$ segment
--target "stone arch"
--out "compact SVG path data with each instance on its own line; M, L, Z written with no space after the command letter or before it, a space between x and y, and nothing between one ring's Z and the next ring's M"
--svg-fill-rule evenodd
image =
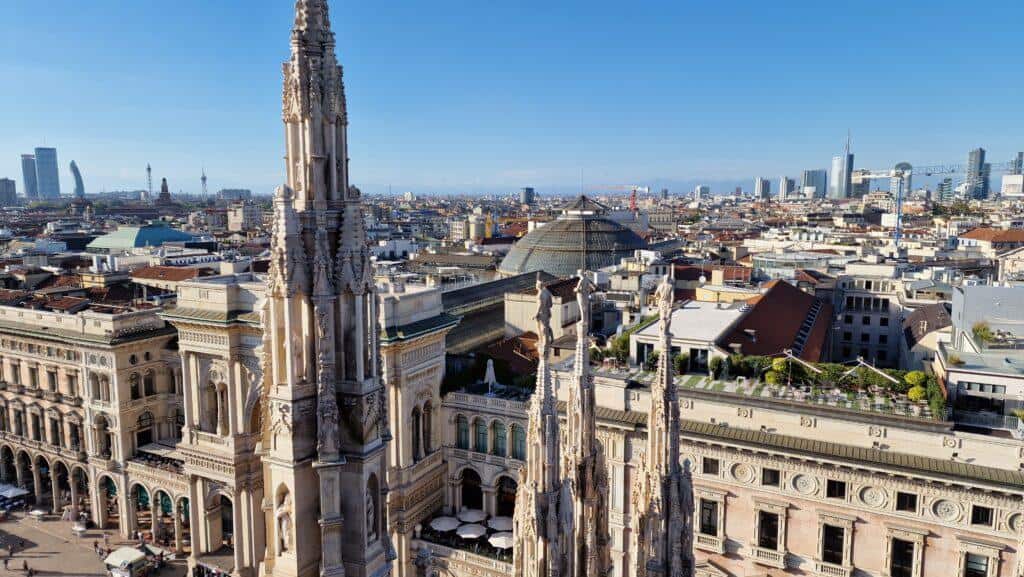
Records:
M52 488L52 471L51 458L42 453L37 453L32 457L33 479L33 494L35 498L35 504L40 507L45 503L52 505L53 501Z
M75 520L85 520L91 517L93 510L93 505L92 494L90 490L90 486L88 470L82 465L73 464L69 470L69 485L71 492L71 503L72 517Z
M15 483L17 479L16 474L15 453L11 446L3 443L0 447L0 482L11 484Z
M180 525L180 536L176 534L176 548L182 552L191 552L192 548L191 523L190 500L188 496L181 495L174 498L174 514L179 519Z
M157 440L157 435L155 435L155 419L151 410L146 410L137 417L134 434L135 438L135 444L136 448L144 446Z
M461 502L462 508L477 509L483 509L483 495L482 488L483 484L481 475L474 467L467 465L462 467L459 471Z
M150 505L151 513L151 524L150 529L154 543L168 545L174 538L174 508L175 498L171 492L162 488L154 488Z
M99 456L105 459L110 459L113 455L113 438L111 430L111 423L108 417L103 414L98 414L93 420L96 439L96 451Z
M134 527L140 531L152 526L152 511L153 493L148 486L140 481L132 480L129 484L126 494L127 498L126 503L128 508L129 518L134 519Z
M515 479L506 474L501 474L496 479L495 488L495 514L499 516L514 517L516 496L518 485Z
M105 529L117 528L121 530L121 521L120 510L118 506L119 500L125 497L121 493L121 489L116 480L110 474L102 473L95 479L96 485L95 492L97 499L95 515L100 526Z

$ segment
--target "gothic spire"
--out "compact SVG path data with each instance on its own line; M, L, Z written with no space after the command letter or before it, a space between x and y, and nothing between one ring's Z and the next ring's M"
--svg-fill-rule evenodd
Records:
M589 337L592 301L592 283L586 271L581 270L576 291L580 314L576 327L577 341L567 407L567 452L562 506L567 508L566 516L572 520L572 526L567 532L567 550L572 552L566 574L573 577L604 576L609 567L607 530L608 512L606 497L607 475L604 465L603 448L596 434L596 403L590 366Z
M539 356L536 388L528 410L527 459L525 468L521 471L514 522L515 544L513 549L514 559L514 576L519 577L557 577L563 574L567 551L563 546L562 537L565 533L559 503L561 492L559 420L549 365L552 331L550 326L552 297L538 275L537 284L538 309L536 314Z
M690 577L693 573L693 560L690 533L692 529L692 489L688 472L680 466L679 447L680 425L678 395L674 380L670 329L674 294L674 289L667 275L658 288L655 296L659 312L659 335L660 347L657 375L651 386L651 404L648 417L648 442L633 500L633 532L636 550L634 574L638 576L667 577Z

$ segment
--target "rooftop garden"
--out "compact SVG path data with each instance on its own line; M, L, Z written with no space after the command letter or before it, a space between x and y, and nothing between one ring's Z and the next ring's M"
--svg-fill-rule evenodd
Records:
M934 377L921 371L906 371L875 368L856 364L812 363L797 362L786 357L774 357L733 355L727 358L711 358L707 372L691 373L688 355L680 354L673 358L677 384L682 387L750 396L805 402L858 410L944 420L946 413L945 392ZM655 352L631 378L643 384L653 380L658 357Z

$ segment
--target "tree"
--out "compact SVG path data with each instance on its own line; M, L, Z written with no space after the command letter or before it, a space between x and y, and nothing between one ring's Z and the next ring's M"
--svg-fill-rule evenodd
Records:
M773 370L770 370L765 373L764 377L767 384L772 385L777 385L780 383L781 379L780 373Z
M685 353L678 353L674 358L674 369L676 374L683 374L689 371L689 354Z
M605 357L605 351L599 348L595 347L591 347L590 353L592 360L598 363L602 362Z
M975 338L982 344L986 344L994 340L994 334L986 321L979 321L972 326L972 332Z
M657 368L658 360L660 355L659 351L651 351L648 355L644 363L644 369L649 371L653 371Z
M913 388L922 387L926 384L928 378L927 374L919 370L918 370L908 372L904 378L905 382Z
M780 357L772 359L771 366L772 370L778 373L786 373L789 366L788 358L784 357Z
M925 399L928 395L926 388L922 386L918 385L909 389L907 396L909 400L916 403L921 401Z
M712 357L709 362L709 368L711 373L714 378L720 378L724 370L725 360L721 357Z

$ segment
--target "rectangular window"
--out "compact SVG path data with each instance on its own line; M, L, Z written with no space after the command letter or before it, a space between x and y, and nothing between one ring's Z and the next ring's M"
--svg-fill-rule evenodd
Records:
M780 471L776 469L764 468L762 471L762 475L761 484L765 486L772 486L776 487L780 486Z
M884 316L880 317L879 322L880 326L885 327L889 326L889 319L887 316Z
M917 494L902 492L897 492L895 507L897 511L913 513L917 513Z
M719 462L717 459L706 457L704 457L702 463L702 470L703 474L710 475L719 475Z
M891 544L890 577L914 577L913 572L914 550L915 544L909 541L893 538Z
M964 570L964 577L988 577L988 570L989 558L983 555L972 553L967 553L965 557Z
M877 354L877 359L880 361L887 361L887 351L883 350L879 350Z
M843 340L846 341L851 341L852 339L852 333L849 331L844 331L843 334Z
M861 333L860 337L860 341L863 343L869 343L870 341L870 333Z
M779 547L778 539L779 523L779 519L778 514L765 511L759 511L758 538L758 546L761 548L777 551Z
M871 323L871 317L866 315L862 317L862 325L870 325Z
M821 560L827 563L838 565L843 565L843 557L845 536L845 532L844 528L826 524L823 526L822 537L822 556Z
M971 512L971 525L991 526L993 519L993 510L989 507L974 505Z
M845 315L844 318L844 322L847 324L853 324L853 316L851 315Z
M706 499L700 499L700 533L705 535L718 536L718 502Z
M827 480L827 497L834 499L846 499L846 485L844 481L831 480Z

